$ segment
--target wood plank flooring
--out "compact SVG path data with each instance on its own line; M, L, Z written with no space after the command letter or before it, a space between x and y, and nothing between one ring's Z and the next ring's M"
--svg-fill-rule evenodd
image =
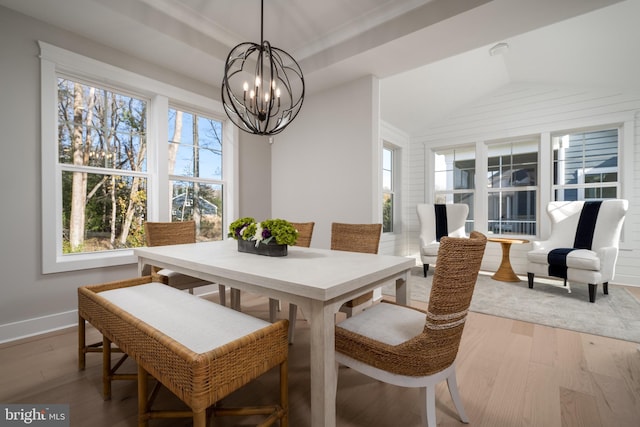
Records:
M472 426L501 427L598 427L640 427L640 344L632 343L471 312L468 318L458 358L458 380L461 396ZM0 346L0 403L69 403L72 427L113 427L136 426L136 384L130 380L114 382L112 400L104 402L101 396L101 355L88 353L86 371L77 370L77 331L72 329ZM416 389L404 389L380 383L349 369L340 368L337 401L337 420L340 427L404 426L420 426L419 395ZM290 426L295 427L309 426L309 330L303 313L299 313L295 344L290 347ZM277 398L277 371L272 371L223 401L226 405L274 402ZM461 426L445 385L437 386L437 421L439 426ZM267 319L268 315L267 298L243 293L243 311ZM215 418L213 425L223 427L256 425L256 418ZM190 419L180 420L151 420L150 427L190 426ZM181 402L165 391L159 398L159 405L181 407ZM90 340L99 341L99 334L89 326L88 333ZM289 307L284 302L280 316L286 316ZM135 372L134 363L126 362L130 372Z

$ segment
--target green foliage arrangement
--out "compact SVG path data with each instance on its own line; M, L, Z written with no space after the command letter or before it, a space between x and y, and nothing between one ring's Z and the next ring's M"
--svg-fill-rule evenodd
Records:
M273 241L278 244L294 245L297 242L298 232L289 221L281 219L268 219L258 223L251 217L244 217L236 220L230 223L228 237L238 240L248 240L256 242L256 246L260 244L268 244Z
M236 240L250 240L255 235L256 227L256 222L254 218L250 217L245 217L234 220L229 226L229 230L228 237L233 238Z

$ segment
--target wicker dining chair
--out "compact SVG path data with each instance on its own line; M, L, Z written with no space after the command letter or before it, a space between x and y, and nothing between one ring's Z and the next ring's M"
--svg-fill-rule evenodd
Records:
M436 427L435 386L446 378L450 394L461 421L467 423L468 419L458 392L455 371L456 358L466 318L486 244L486 238L483 234L473 231L469 238L443 237L441 241L427 311L384 301L339 323L335 329L336 362L380 381L403 387L416 387L421 389L421 408L422 424L431 427Z
M309 247L312 239L315 222L305 222L303 223L291 222L292 226L299 232L295 246L305 247ZM297 305L293 304L289 304L289 319L290 319L288 335L289 335L289 343L293 343L295 327L295 321L297 317ZM270 321L273 323L276 319L276 313L279 309L280 305L280 301L276 299L271 298L269 299Z
M144 225L146 243L149 247L191 243L196 243L196 229L194 221L171 222L152 222L146 221ZM151 271L152 280L163 283L172 287L183 290L188 289L190 293L193 293L193 288L211 284L211 282L172 271L168 269L162 269L158 267L152 266ZM220 303L226 306L226 290L224 285L218 284Z
M292 225L298 232L297 242L296 240L295 246L306 247L310 247L311 241L312 239L315 222L307 222L301 223L295 222L291 222Z
M382 224L378 223L370 224L357 224L337 223L333 222L331 232L331 249L335 250L355 252L377 254L382 230ZM342 305L340 311L345 312L349 318L354 313L365 308L373 303L373 290L366 293L349 301Z

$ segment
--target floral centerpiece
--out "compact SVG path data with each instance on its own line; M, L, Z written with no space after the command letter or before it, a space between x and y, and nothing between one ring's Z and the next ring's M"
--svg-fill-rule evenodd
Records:
M248 252L271 256L282 256L287 255L287 249L288 245L293 245L297 242L298 232L292 224L285 220L281 219L268 219L257 223L253 217L244 217L236 220L230 224L229 229L228 237L238 240L238 250L242 252Z

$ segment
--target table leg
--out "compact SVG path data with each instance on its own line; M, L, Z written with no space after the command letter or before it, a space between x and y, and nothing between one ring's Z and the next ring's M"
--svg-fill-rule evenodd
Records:
M230 293L231 293L231 297L230 306L231 308L237 311L241 311L241 297L240 290L235 288L231 288Z
M511 242L500 242L502 250L502 258L501 263L498 269L492 278L499 281L514 282L520 282L520 280L513 270L510 261L510 252Z
M311 393L311 427L336 427L336 388L337 380L335 363L335 337L334 333L335 323L335 311L332 304L326 305L321 301L312 301L310 319L310 371Z
M408 273L404 273L401 278L396 279L396 303L403 305L409 305L410 295L410 291L409 287L408 276L407 278Z

